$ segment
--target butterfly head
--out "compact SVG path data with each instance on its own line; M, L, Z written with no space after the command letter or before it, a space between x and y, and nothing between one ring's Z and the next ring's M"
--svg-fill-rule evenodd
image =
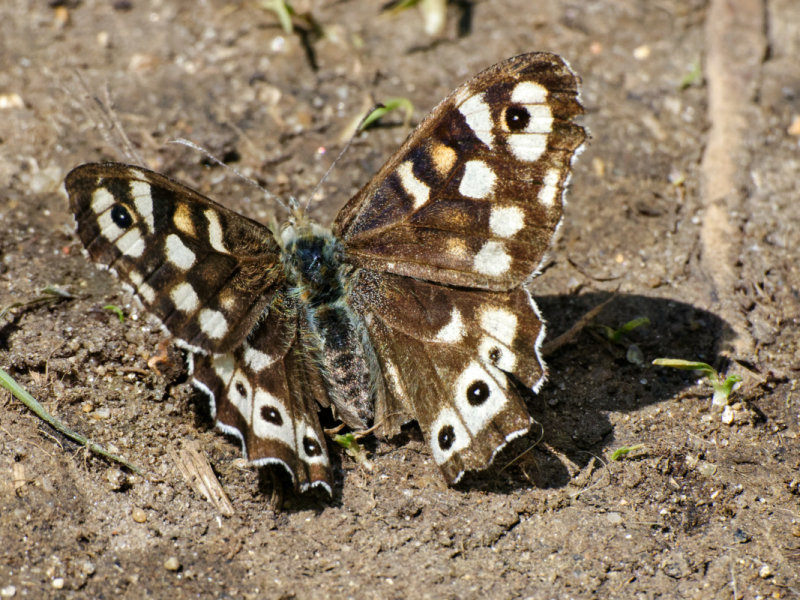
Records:
M343 287L340 269L342 262L342 247L336 237L327 229L319 225L306 221L299 224L288 224L281 232L282 253L285 270L289 279L297 289L302 300L312 306L335 301L343 294Z

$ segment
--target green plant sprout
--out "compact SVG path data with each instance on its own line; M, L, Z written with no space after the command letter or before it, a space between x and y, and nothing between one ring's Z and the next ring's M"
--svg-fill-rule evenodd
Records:
M68 428L60 421L48 413L46 409L28 392L21 386L4 370L0 368L0 386L6 389L42 420L61 433L91 451L110 460L117 462L133 472L142 475L141 470L121 457L111 453L82 435Z
M120 323L124 323L125 317L122 309L114 304L109 304L102 307L104 311L105 310L112 312L116 315L120 322Z
M293 19L298 19L306 24L316 37L322 37L323 33L323 28L310 12L298 13L287 0L261 0L260 6L264 9L275 13L281 27L286 34L293 34L295 29Z
M403 110L405 114L404 121L404 126L408 127L413 111L413 104L409 99L402 97L397 97L388 99L376 108L369 114L365 117L360 126L359 131L363 131L387 114L396 110Z
M600 324L596 326L603 332L607 339L613 343L620 343L621 339L624 335L641 326L650 325L650 320L646 317L639 317L627 322L617 329L613 329L608 326Z
M392 0L384 5L381 10L386 14L395 15L414 6L418 6L422 15L425 33L431 36L438 35L443 30L446 20L447 4L447 0Z
M610 458L611 461L618 461L625 457L630 453L644 448L644 444L637 444L632 446L623 446L615 450L612 454Z
M347 454L353 458L357 463L368 470L372 470L373 466L371 462L367 457L366 452L362 446L358 442L356 435L353 433L348 433L344 434L336 434L334 437L334 442L344 448Z
M712 405L723 407L729 405L729 398L736 384L742 381L742 377L736 374L730 375L725 377L708 364L703 362L689 361L681 359L665 358L659 358L654 360L652 364L656 366L662 366L686 370L700 371L705 375L714 390L712 401Z
M271 11L275 13L281 26L285 33L292 34L293 30L292 16L296 14L294 10L288 2L284 0L262 0L261 5L263 9Z
M702 79L703 75L701 62L699 59L695 59L692 64L689 71L683 76L679 84L679 89L684 90L690 87L694 84Z

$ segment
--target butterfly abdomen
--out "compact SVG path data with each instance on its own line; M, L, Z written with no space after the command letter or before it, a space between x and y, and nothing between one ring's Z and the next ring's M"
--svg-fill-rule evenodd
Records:
M344 298L345 282L341 245L333 235L319 228L311 229L301 228L299 232L290 230L286 236L285 266L288 279L293 283L296 294L305 312L320 370L327 384L330 397L336 409L337 417L349 426L358 429L366 429L373 420L372 380L369 359L371 349L367 347L358 327L358 318L348 306Z

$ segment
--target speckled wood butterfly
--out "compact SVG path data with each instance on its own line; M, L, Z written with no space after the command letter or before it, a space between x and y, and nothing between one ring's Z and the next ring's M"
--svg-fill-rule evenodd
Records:
M563 216L563 194L572 162L586 135L572 119L583 112L578 100L578 79L560 57L545 52L514 57L483 71L444 99L364 188L343 207L329 230L298 213L282 227L268 228L231 211L167 177L139 167L113 163L81 165L69 173L65 181L80 238L93 261L112 269L187 351L194 385L209 397L218 428L239 438L252 464L283 466L301 491L320 486L330 492L332 480L329 456L318 416L319 407L332 407L333 414L350 428L363 429L375 423L379 434L390 437L408 421L417 420L448 483L456 483L467 470L483 470L509 441L528 432L533 421L512 379L538 391L546 372L538 350L545 328L525 284L533 277Z

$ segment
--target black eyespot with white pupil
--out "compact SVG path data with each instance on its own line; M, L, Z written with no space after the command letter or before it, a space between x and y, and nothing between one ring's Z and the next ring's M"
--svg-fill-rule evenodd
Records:
M485 381L479 380L471 383L466 392L466 397L469 404L473 406L478 406L484 403L489 398L490 392L488 384Z
M319 456L323 453L321 447L317 441L307 436L303 438L303 447L305 454L309 457L314 457Z
M526 107L519 105L510 105L505 112L505 117L506 125L511 132L518 132L526 129L530 121L531 115Z
M275 407L266 405L261 407L260 413L263 420L276 426L279 427L283 425L283 419L279 410Z
M501 352L499 348L498 347L494 347L489 350L488 356L492 363L496 364L499 360L501 356Z
M243 383L241 382L236 382L235 387L237 392L241 397L246 398L247 396L247 391Z
M111 208L111 220L121 229L126 229L132 225L133 219L127 208L123 205L118 203Z
M439 431L437 438L439 446L443 451L447 451L452 447L455 442L455 437L456 437L454 429L451 425L444 425Z

